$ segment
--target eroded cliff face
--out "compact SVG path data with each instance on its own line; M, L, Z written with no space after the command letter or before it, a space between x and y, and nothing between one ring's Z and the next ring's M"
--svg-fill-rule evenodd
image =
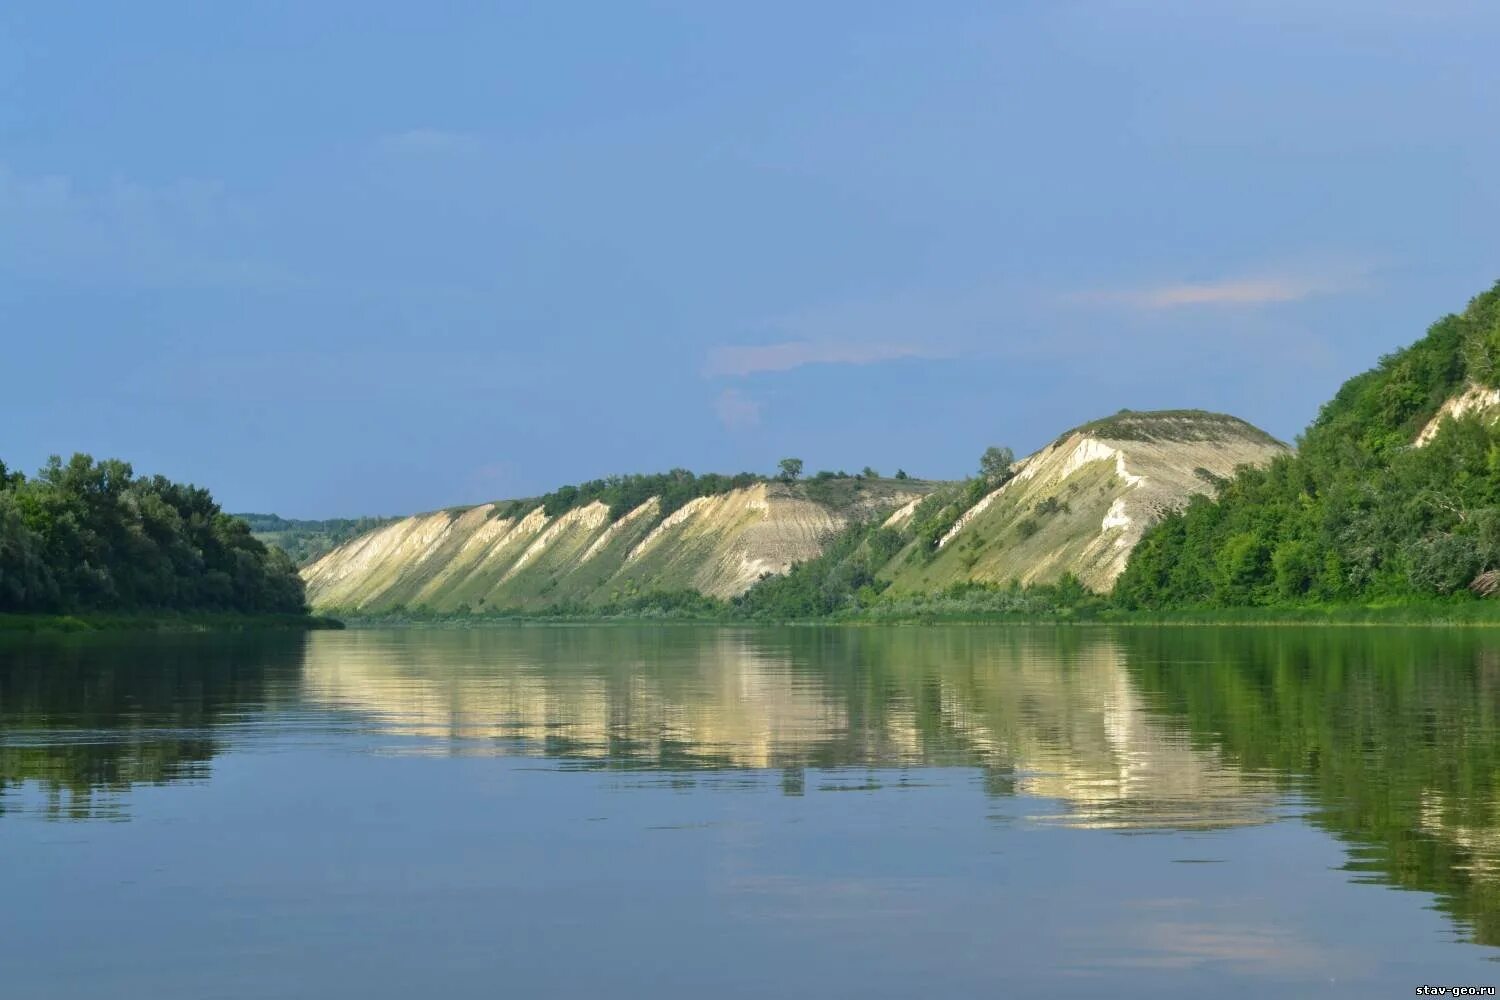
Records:
M1218 414L1171 411L1124 414L1077 429L1021 461L1014 477L965 512L941 540L933 559L902 559L890 572L895 593L933 591L961 581L1046 583L1071 572L1095 592L1109 592L1146 529L1195 494L1211 491L1215 477L1227 478L1241 465L1263 465L1288 448L1244 421ZM898 510L890 520L897 523L911 514Z
M1437 413L1422 429L1413 443L1417 447L1423 447L1435 438L1445 422L1473 415L1478 415L1491 421L1500 416L1500 390L1470 382L1464 391L1446 400Z
M785 573L794 563L811 558L854 517L884 512L920 496L925 487L869 489L841 509L813 501L797 487L764 483L726 493L697 498L665 517L655 497L611 523L607 507L598 501L549 518L540 506L519 517L499 516L504 507L494 504L413 516L377 530L337 548L302 571L312 605L321 610L381 611L401 605L438 610L533 609L565 603L601 604L646 591L691 589L721 599L742 593L763 575Z
M438 611L535 610L562 605L599 606L649 592L690 590L724 600L742 593L764 576L786 573L794 564L816 557L850 522L877 520L909 535L918 503L938 485L916 481L843 479L837 488L766 483L695 499L668 514L654 497L614 521L598 501L550 517L540 506L516 515L517 504L490 504L408 517L347 543L303 570L311 603L319 611L378 612L405 605ZM1237 418L1196 411L1124 412L1073 430L1020 462L1015 476L962 514L929 557L910 545L882 571L894 594L937 591L959 581L1046 583L1072 572L1094 591L1108 592L1147 528L1195 494L1208 492L1242 465L1264 465L1287 447Z

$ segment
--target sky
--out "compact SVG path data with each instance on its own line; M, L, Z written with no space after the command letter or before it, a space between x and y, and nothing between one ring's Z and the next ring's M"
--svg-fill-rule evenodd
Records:
M1198 407L1236 414L1290 441L1339 385L1500 279L1499 5L1487 0L1011 0L1001 3L474 3L320 2L67 4L15 0L0 7L0 460L33 471L51 454L83 451L209 487L226 509L309 517L402 513L540 492L604 474L668 470L772 472L781 456L803 457L807 468L961 477L991 443L1027 453L1072 426L1121 409Z

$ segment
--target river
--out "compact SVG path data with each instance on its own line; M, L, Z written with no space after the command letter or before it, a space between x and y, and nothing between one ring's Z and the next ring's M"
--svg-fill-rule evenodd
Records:
M1476 629L1302 628L729 627L602 625L207 635L120 635L5 640L0 662L0 995L30 998L740 997L1089 996L1409 996L1419 984L1500 984L1500 631Z

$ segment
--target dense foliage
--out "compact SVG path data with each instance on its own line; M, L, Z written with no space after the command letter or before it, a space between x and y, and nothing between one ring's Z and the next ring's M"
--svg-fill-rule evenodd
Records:
M522 513L540 504L549 518L599 500L608 507L610 520L615 521L653 497L659 498L662 514L669 514L695 498L724 493L765 481L765 477L746 472L735 475L708 474L696 475L687 469L674 469L666 473L619 475L561 487L535 500L513 501L496 512L498 516Z
M1066 574L1054 584L1026 586L1014 581L1004 584L960 582L932 594L891 594L879 571L897 558L925 558L921 544L913 545L913 528L897 529L856 523L836 537L819 557L797 564L784 576L766 576L728 605L726 617L776 621L834 618L869 620L967 620L997 618L1074 617L1097 615L1108 607L1108 600L1091 592L1072 574Z
M1014 453L1007 447L991 446L981 455L979 475L945 486L926 497L915 510L910 522L910 529L920 543L919 551L928 558L935 553L941 540L965 512L970 510L987 495L1006 483L1016 474Z
M849 611L874 601L887 584L876 577L876 572L904 546L904 540L899 532L869 524L856 524L833 539L819 557L796 565L784 576L767 575L731 603L736 616L758 619L783 620L823 617L841 611Z
M837 472L822 470L800 482L797 488L801 496L835 510L845 510L859 505L873 493L879 495L891 482L883 480L877 475L852 475L841 470Z
M730 475L713 473L697 474L685 469L674 469L666 473L617 475L561 487L535 499L514 500L498 505L495 516L519 516L541 505L549 518L596 501L608 506L610 521L616 521L653 497L660 501L659 517L668 515L696 498L722 494L772 480L768 476L747 472ZM836 506L849 501L868 481L880 478L871 469L855 476L845 472L821 471L803 481L800 487L809 498ZM791 482L801 475L802 465L799 459L782 460L779 481ZM903 473L896 478L909 478Z
M299 565L306 565L345 542L375 529L394 522L397 518L366 517L317 520L289 519L273 514L244 513L232 515L246 521L255 537L266 544L283 550Z
M1348 381L1308 429L1295 456L1281 457L1264 469L1244 469L1220 488L1216 498L1200 497L1147 532L1114 589L1117 602L1130 609L1380 601L1468 595L1470 585L1486 590L1483 573L1500 568L1500 431L1483 413L1447 421L1433 440L1421 448L1413 444L1425 424L1470 381L1490 387L1500 382L1500 289L1499 285L1472 301L1464 313L1443 318L1418 343L1383 358L1375 369Z
M0 612L134 611L143 610L271 612L305 612L304 588L290 557L255 540L246 522L222 512L207 490L157 477L136 477L129 463L76 454L66 463L54 456L33 480L0 466Z
M980 476L944 486L922 499L904 528L885 528L877 522L855 522L832 540L818 557L796 565L785 576L766 575L730 604L733 615L755 619L786 620L857 614L878 604L890 581L879 576L879 571L904 551L909 558L928 558L940 538L961 514L1013 475L1014 457L1009 448L991 447L982 455ZM849 497L837 494L840 487L857 489L865 477L849 477L847 473L820 472L805 485L810 498L831 506Z

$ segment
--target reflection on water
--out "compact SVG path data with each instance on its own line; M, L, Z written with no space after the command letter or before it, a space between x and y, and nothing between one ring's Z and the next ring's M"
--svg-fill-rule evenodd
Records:
M332 746L356 736L377 753L547 757L561 770L655 771L768 781L791 796L835 789L875 789L929 767L978 769L988 794L1025 803L1021 814L1037 825L1129 831L1227 831L1302 817L1344 842L1355 877L1433 893L1460 932L1483 944L1500 944L1500 648L1487 632L1265 629L735 629L621 626L30 641L0 647L0 809L61 819L128 817L131 786L211 778L214 757L312 731Z
M1144 631L1127 635L1131 680L1152 710L1179 722L1198 744L1219 747L1232 767L1281 775L1284 785L1306 793L1312 808L1310 819L1351 844L1349 869L1373 881L1439 893L1439 905L1484 944L1500 945L1500 704L1500 638L1487 630L1356 629Z
M121 795L134 785L163 783L207 776L209 761L232 741L231 728L242 719L259 716L294 690L303 655L303 636L269 633L244 636L163 636L135 635L10 641L0 647L0 816L12 802L6 791L31 782L43 793L37 808L52 819L123 818L129 807Z
M728 768L779 769L788 790L801 790L804 768L979 767L994 791L1060 800L1067 808L1055 819L1077 826L1195 828L1264 821L1277 797L1265 778L1225 765L1216 748L1191 745L1188 735L1146 712L1127 675L1120 643L1106 634L977 630L719 631L559 628L520 630L498 651L487 633L463 633L436 645L423 633L362 633L336 646L316 643L309 649L302 692L307 701L354 712L391 733L424 738L428 750L462 754L528 754L559 758L579 766L681 770Z

